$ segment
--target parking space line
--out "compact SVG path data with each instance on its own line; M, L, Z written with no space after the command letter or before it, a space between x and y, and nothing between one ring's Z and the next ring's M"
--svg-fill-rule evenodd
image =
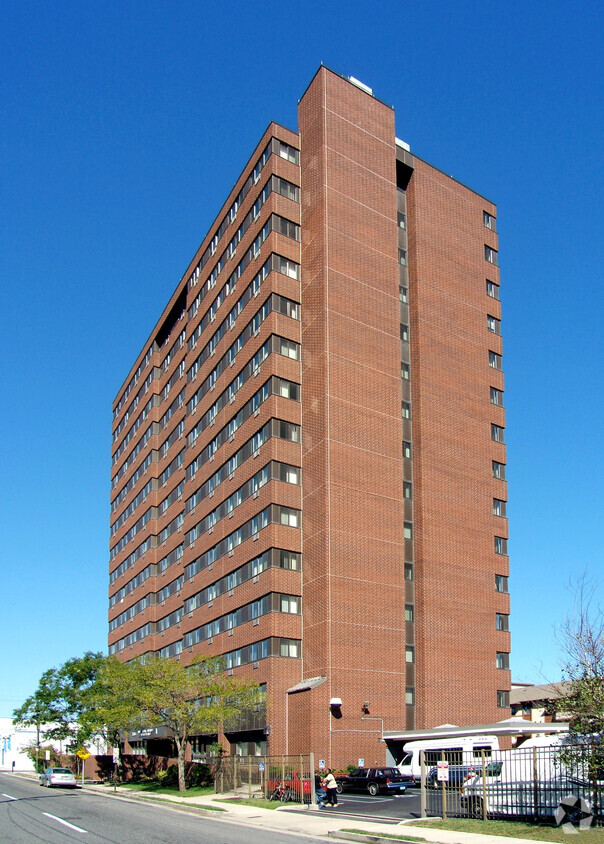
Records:
M10 800L16 801L18 798L12 796L4 793L2 793L1 796L3 796Z
M85 834L87 834L88 831L74 825L59 817L46 812L43 812L44 815L78 832Z

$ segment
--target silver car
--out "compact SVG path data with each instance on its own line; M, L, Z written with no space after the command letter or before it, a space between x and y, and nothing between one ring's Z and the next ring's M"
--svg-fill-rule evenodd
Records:
M66 768L58 767L52 767L45 770L40 776L40 785L48 787L56 786L60 786L73 788L77 788L75 776L72 771Z

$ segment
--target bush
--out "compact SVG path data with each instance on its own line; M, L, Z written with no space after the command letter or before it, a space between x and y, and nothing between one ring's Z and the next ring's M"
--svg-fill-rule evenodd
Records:
M161 772L163 775L160 780L159 775L158 771L158 777L160 784L164 787L171 787L178 786L178 770L177 765L173 764L167 768L165 772Z
M205 764L194 764L190 770L188 778L188 786L191 787L213 785L213 779L212 772L209 766Z

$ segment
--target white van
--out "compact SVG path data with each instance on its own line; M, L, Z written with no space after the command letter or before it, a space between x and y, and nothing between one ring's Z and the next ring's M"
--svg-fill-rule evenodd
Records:
M499 749L497 736L487 735L451 738L428 739L406 742L403 749L403 756L397 766L409 784L421 785L421 768L420 751L424 750L424 759L427 775L431 767L436 766L437 762L443 758L452 765L463 765L473 761L478 764L482 756L482 749L490 758L491 752Z

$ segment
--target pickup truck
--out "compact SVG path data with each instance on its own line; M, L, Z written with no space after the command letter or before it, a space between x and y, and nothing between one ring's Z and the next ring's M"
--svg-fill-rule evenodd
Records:
M357 768L347 775L336 777L338 793L353 792L365 792L373 796L388 793L403 794L406 789L404 777L396 767L384 767L382 768Z

